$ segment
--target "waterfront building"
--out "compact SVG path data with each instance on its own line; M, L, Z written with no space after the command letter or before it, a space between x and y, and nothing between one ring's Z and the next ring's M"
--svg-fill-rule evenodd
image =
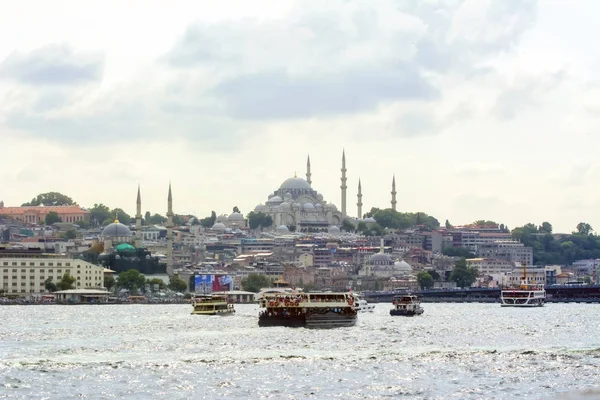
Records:
M50 277L55 284L60 281L66 272L76 278L75 287L79 289L90 288L100 288L104 286L104 267L95 265L80 259L71 259L64 256L50 253L43 253L40 249L27 250L29 249L0 248L0 287L8 295L28 296L45 292L45 281Z
M67 223L75 223L79 221L89 221L91 212L77 205L63 206L31 206L9 207L5 207L3 202L0 200L0 215L4 215L21 222L29 224L44 224L45 222L46 215L51 212L55 212L60 217L62 222Z
M533 265L533 250L531 247L527 247L522 243L510 240L511 241L496 241L488 243L484 243L477 246L477 256L484 258L493 258L508 261L520 265L524 264L529 265Z

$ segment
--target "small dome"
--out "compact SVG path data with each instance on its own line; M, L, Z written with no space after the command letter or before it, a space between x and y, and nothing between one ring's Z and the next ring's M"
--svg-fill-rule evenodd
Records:
M126 225L122 224L116 220L114 222L106 226L103 230L101 234L102 237L128 237L133 235L130 230Z
M224 222L228 220L228 217L226 215L222 214L223 215L219 215L216 219L217 222Z
M280 225L277 229L276 228L277 232L282 233L288 233L289 231L288 227L284 225Z
M316 205L315 203L315 208L317 209L322 210L323 206L319 203L317 203Z
M264 211L266 207L264 206L266 205L260 204L256 206L254 210L256 212L260 212Z
M396 261L394 264L394 266L395 270L405 272L412 272L412 267L407 262L402 260L403 261Z
M288 192L286 192L284 196L284 201L289 202L291 202L292 198L292 194Z
M290 203L286 202L282 202L278 207L278 210L281 211L291 211L291 207Z
M295 177L293 177L286 180L281 184L280 189L310 189L310 186L307 181L301 178Z
M231 221L243 221L244 219L243 215L242 214L237 212L233 212L233 213L229 215L228 220Z
M314 210L315 208L313 204L308 202L303 205L304 210Z
M270 198L269 198L268 202L271 203L281 203L283 201L281 197L279 196L274 196Z
M226 230L227 228L223 223L219 222L216 222L212 227L213 230L222 231Z
M319 202L323 201L323 195L321 194L317 194L317 195L316 197Z
M337 209L335 205L330 203L324 206L324 208L326 211L330 211L334 212L338 210Z
M330 226L332 227L329 227L328 232L331 234L340 234L341 232L340 228L334 225Z
M394 263L390 256L384 253L376 253L370 257L369 262L370 265L393 265Z
M123 243L116 246L115 249L117 252L126 253L135 253L136 249L132 245L125 243Z

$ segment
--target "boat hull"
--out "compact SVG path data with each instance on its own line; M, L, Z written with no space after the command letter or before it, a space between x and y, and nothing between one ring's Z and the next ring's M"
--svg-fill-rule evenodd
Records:
M356 315L342 315L332 312L322 314L304 315L297 315L293 316L289 315L285 316L281 315L271 315L263 314L259 316L258 325L262 327L282 326L283 327L300 327L318 329L324 329L342 327L350 327L356 325Z
M194 315L215 315L224 316L233 315L235 314L235 310L231 309L231 310L203 311L192 311L191 314Z
M411 310L403 310L391 309L390 311L390 315L393 316L412 316L419 315L423 314L424 310L423 309Z

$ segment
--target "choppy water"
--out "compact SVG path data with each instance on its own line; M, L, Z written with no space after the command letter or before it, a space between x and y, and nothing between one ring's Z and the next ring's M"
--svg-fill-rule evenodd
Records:
M525 309L502 308L497 304L424 304L425 314L413 318L388 316L389 304L378 304L373 313L360 314L356 327L330 330L315 330L280 328L258 328L257 323L258 306L238 305L236 315L229 317L192 316L190 305L28 306L0 306L0 398L40 399L99 398L139 399L145 398L186 399L191 398L268 399L385 399L403 397L418 399L567 399L600 398L600 329L600 304L548 304L545 308Z

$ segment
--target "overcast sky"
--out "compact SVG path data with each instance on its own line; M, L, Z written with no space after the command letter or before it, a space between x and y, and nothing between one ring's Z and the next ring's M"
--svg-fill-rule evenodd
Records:
M340 207L340 165L342 149L346 149L349 215L356 215L356 186L361 177L364 209L389 207L392 175L396 175L399 211L421 211L457 225L485 218L513 227L548 220L559 231L570 231L583 220L600 230L600 171L598 159L600 116L600 49L593 38L600 36L600 2L593 0L498 0L232 1L14 1L0 0L0 198L7 205L18 205L45 191L60 191L87 207L99 202L134 213L137 185L141 184L143 209L165 214L168 183L172 181L175 212L206 216L212 211L229 214L234 205L247 213L296 172L304 178L307 153L311 156L313 188Z

